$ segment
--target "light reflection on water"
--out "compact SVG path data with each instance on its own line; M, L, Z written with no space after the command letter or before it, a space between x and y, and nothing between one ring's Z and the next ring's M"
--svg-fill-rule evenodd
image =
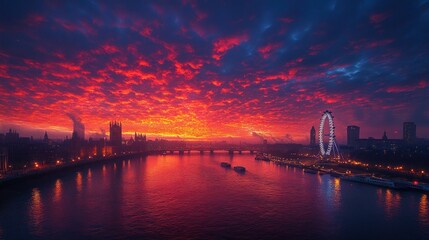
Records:
M341 200L341 190L340 179L338 178L334 178L334 185L333 183L334 188L333 191L334 197L333 201L335 208L339 209L340 208Z
M384 202L385 210L388 217L391 218L395 217L395 216L398 212L400 204L401 196L400 198L400 193L396 192L391 191L393 190L387 189L384 192L385 199Z
M428 198L427 194L422 194L421 199L420 197L419 208L419 216L420 220L425 226L429 227L429 213Z
M42 224L44 211L43 213L43 204L41 200L41 196L40 191L38 188L33 188L32 190L30 207L28 216L30 221L29 222L31 226L31 230L34 235L37 236L41 236L43 232L43 228Z
M82 174L81 172L77 172L76 177L76 188L78 192L81 192L82 188Z
M62 191L62 183L61 179L57 179L55 183L54 193L53 200L55 202L56 202L60 201L62 196L61 197Z
M56 239L115 238L179 238L222 239L235 237L275 239L298 238L336 239L351 235L351 239L386 237L412 237L416 239L429 234L428 203L427 195L411 192L400 192L356 183L344 182L337 178L304 173L301 169L280 166L262 161L256 161L248 154L230 156L217 153L213 155L205 154L151 156L147 158L120 161L96 165L73 172L64 173L62 177L42 181L19 193L24 197L27 193L31 198L10 197L7 208L0 207L0 233L10 238L16 234L22 239L32 239L36 237ZM223 160L234 166L246 166L246 174L239 174L232 170L219 167ZM10 209L20 209L28 205L29 212L23 214L18 211L13 213ZM17 225L25 226L29 231L13 232ZM5 216L14 216L13 225Z

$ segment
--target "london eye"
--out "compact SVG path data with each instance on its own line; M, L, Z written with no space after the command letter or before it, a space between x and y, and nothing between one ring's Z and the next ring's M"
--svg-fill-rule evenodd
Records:
M333 120L332 112L327 110L323 113L321 120L319 130L319 139L320 153L323 158L327 158L331 153L335 144L335 131L334 133L335 128ZM325 124L326 118L328 121L329 132L326 135L324 131ZM325 149L324 137L327 136L328 138L327 148Z

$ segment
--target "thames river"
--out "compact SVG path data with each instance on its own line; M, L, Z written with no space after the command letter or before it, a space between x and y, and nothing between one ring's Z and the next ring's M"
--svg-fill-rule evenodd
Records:
M194 153L181 155L152 156L93 165L42 177L0 189L0 239L127 239L134 238L157 239L363 239L429 239L429 196L418 192L398 191L345 181L326 175L321 176L305 173L301 169L276 165L272 163L254 160L254 156L247 153L231 155L217 151L214 155ZM232 166L245 166L247 171L243 174L219 166L222 161L230 162Z

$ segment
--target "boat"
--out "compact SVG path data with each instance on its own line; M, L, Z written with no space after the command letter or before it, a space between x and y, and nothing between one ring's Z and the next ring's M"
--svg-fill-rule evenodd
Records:
M304 173L316 174L319 172L317 170L313 169L304 169Z
M373 176L363 175L354 175L350 176L342 176L341 179L348 181L364 183L382 187L393 188L397 188L394 181L386 179Z
M220 165L225 168L231 168L231 164L226 162L221 162L221 164Z
M244 173L246 171L245 167L241 166L236 166L233 168L236 172L240 173Z
M270 161L270 158L267 156L263 154L257 154L255 158L255 160Z
M393 180L395 184L395 185L397 188L410 189L415 189L418 184L418 182L414 181L415 182L411 182L406 180L399 179L395 179Z
M428 193L429 193L429 186L428 184L418 183L413 186L415 187L411 187L414 189Z
M346 174L344 173L343 173L333 170L332 169L329 173L331 176L336 177L341 177Z
M394 181L396 188L408 189L420 191L429 193L429 184L424 183L420 183L417 181L410 181L398 179L394 180Z
M416 190L425 192L429 192L429 185L424 183L420 183L417 181L412 181L414 182L409 182L408 187L408 188Z

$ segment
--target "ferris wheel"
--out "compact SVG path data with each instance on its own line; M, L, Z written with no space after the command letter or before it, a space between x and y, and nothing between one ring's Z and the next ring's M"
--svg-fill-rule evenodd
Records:
M330 154L334 147L337 151L338 155L339 155L338 147L336 146L335 139L335 128L332 113L331 111L326 110L323 114L321 120L319 130L319 139L320 153L323 158L327 158ZM328 120L329 133L325 134L324 131L324 127L326 119ZM328 142L327 147L325 150L324 137L327 136L328 138Z

